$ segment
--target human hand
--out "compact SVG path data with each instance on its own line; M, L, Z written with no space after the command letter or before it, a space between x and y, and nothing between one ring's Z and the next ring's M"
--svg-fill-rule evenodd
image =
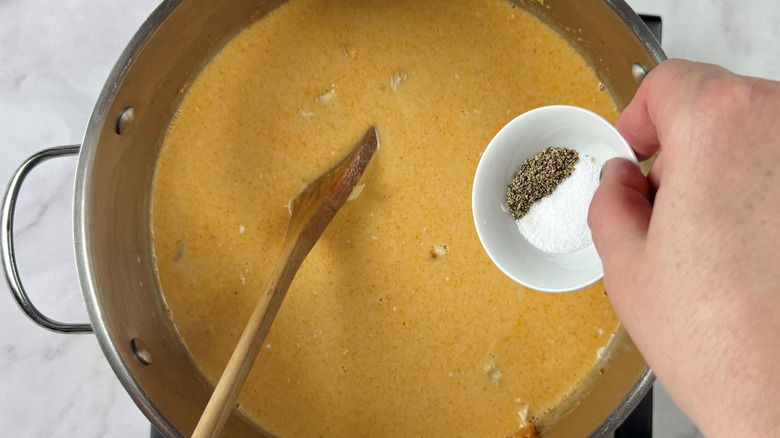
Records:
M661 151L646 179L634 165L624 160L611 160L604 169L602 180L590 206L589 223L595 244L604 265L604 282L614 309L652 369L679 406L707 436L774 436L780 429L780 83L735 75L717 66L672 60L663 63L646 76L636 95L617 122L617 127L642 160Z

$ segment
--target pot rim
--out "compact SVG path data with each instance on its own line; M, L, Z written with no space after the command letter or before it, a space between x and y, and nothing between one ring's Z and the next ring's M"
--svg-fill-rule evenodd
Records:
M604 0L627 25L631 30L639 39L647 50L657 65L668 59L659 42L652 33L648 27L635 11L623 0Z
M93 280L93 261L88 249L89 221L87 214L88 197L87 192L92 180L92 164L95 160L96 150L101 131L107 122L109 108L116 97L119 88L136 57L162 24L184 0L164 0L141 25L122 52L110 73L99 95L87 125L78 158L74 191L74 243L78 276L84 300L94 333L111 367L125 389L142 412L157 430L165 436L181 436L179 432L151 401L131 373L129 368L123 361L117 347L112 341L99 304L96 285Z

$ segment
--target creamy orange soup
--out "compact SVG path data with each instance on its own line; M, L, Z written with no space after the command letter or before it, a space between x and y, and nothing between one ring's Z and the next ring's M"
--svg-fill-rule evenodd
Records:
M381 146L361 181L362 193L344 206L306 260L293 283L240 398L241 407L261 426L280 437L415 436L497 437L511 435L564 399L591 369L618 324L600 285L571 294L547 294L525 289L503 276L482 251L471 217L470 196L473 175L483 148L504 124L522 112L546 104L571 104L589 108L614 121L616 106L584 61L555 33L527 13L501 0L293 0L245 30L226 46L192 85L164 141L154 185L153 234L160 283L179 331L204 373L216 383L280 253L289 217L287 203L303 185L329 167L353 145L370 124L377 123Z

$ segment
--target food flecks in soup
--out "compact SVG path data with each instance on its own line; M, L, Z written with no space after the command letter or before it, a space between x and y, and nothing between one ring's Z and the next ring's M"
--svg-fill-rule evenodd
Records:
M508 436L565 398L591 369L618 323L600 284L575 294L546 294L525 289L503 276L483 252L471 219L470 194L473 175L481 153L497 130L518 114L547 103L585 106L614 120L616 107L584 60L556 34L522 10L500 0L340 0L292 0L238 35L205 69L186 96L163 144L154 187L153 227L159 279L177 327L204 373L217 381L279 255L289 219L287 204L303 185L334 163L375 122L381 145L351 201L345 204L303 265L284 302L240 398L241 406L257 423L278 436Z

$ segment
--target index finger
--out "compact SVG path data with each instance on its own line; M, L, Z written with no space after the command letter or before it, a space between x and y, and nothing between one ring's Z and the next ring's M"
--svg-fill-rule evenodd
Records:
M632 147L640 160L648 159L660 149L664 134L685 109L686 104L693 99L704 80L729 74L728 70L711 64L705 64L676 59L662 62L646 76L631 102L624 110L617 121L616 128Z

